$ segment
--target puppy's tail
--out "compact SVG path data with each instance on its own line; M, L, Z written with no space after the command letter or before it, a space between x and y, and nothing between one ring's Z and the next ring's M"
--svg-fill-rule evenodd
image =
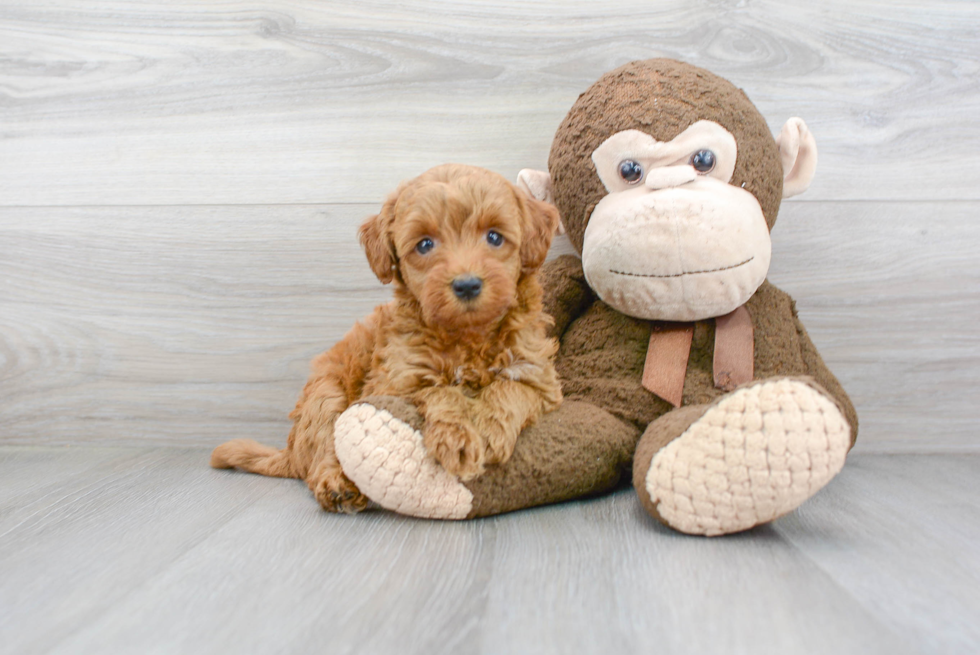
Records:
M288 450L280 450L246 439L236 439L222 444L215 448L211 456L210 465L214 468L219 469L238 468L246 471L274 477L296 477L290 462Z

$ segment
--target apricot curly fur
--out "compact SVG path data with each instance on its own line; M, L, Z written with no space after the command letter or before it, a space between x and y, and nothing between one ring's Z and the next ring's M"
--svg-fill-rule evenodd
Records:
M447 471L467 481L481 474L487 466L507 462L521 430L561 403L561 388L552 362L558 343L545 335L551 320L542 310L542 291L536 277L558 225L558 211L550 205L528 198L502 177L480 168L451 164L435 168L403 184L386 200L380 213L367 219L358 232L370 265L381 282L394 284L394 298L357 324L335 346L312 360L311 374L290 417L294 421L287 447L281 451L247 440L233 440L215 448L210 464L216 468L236 468L271 476L305 479L321 506L328 511L353 513L365 508L368 501L342 471L334 450L333 429L335 418L361 397L383 395L406 397L417 405L422 416L425 447ZM483 281L477 297L463 300L453 292L453 281L468 276ZM425 238L434 246L424 254L415 248ZM500 244L487 240L491 229L503 238Z

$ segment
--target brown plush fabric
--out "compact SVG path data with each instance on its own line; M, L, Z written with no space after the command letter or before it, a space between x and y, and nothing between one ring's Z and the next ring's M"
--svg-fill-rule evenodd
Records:
M537 424L523 431L518 440L512 457L504 466L489 466L483 475L464 484L473 493L473 507L470 518L495 514L604 492L629 479L629 468L641 431L598 407L583 402L565 401L559 409L542 417Z
M782 194L782 171L778 149L764 119L742 91L723 78L689 64L668 59L653 59L630 63L605 74L580 96L556 132L549 160L556 202L571 243L581 252L585 228L594 208L606 193L592 163L591 154L605 139L623 130L638 129L661 141L669 141L698 120L711 120L723 126L737 139L738 153L732 184L743 187L758 199L770 230L775 222Z
M539 271L538 278L544 292L543 310L554 319L554 324L550 330L548 336L560 339L570 322L595 300L595 294L588 285L585 279L580 260L573 257L561 257L545 263Z
M556 362L565 398L591 402L643 430L652 422L670 410L671 405L642 387L642 374L650 332L650 322L625 316L596 299L565 330ZM851 424L853 436L857 431L856 414L845 392L826 366L796 318L795 306L790 296L766 281L746 304L754 328L754 363L756 380L777 376L811 376L834 397ZM712 319L696 322L684 388L682 406L708 404L726 392L714 386L713 369L715 326ZM573 279L581 276L581 262L574 256L566 255L546 264L552 275L559 271Z
M851 448L855 444L858 431L858 417L854 407L840 383L826 365L810 339L802 323L798 318L794 302L791 307L794 318L800 344L801 354L806 366L808 375L833 398L851 426Z

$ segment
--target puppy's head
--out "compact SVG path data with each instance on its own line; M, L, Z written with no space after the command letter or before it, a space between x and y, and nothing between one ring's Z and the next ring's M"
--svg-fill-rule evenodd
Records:
M437 167L403 184L386 200L380 213L367 219L360 229L360 238L372 269L384 284L394 280L419 301L426 324L447 328L467 328L492 323L502 317L517 304L518 286L523 277L534 272L543 262L558 224L558 213L554 207L528 197L501 176L481 168L450 164Z

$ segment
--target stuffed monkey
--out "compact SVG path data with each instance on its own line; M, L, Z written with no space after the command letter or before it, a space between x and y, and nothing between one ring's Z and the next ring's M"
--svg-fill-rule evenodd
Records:
M807 189L817 163L814 140L801 119L790 119L775 140L761 115L739 88L707 71L669 59L634 62L607 73L580 96L555 134L547 173L522 170L519 183L533 196L556 203L571 242L582 257L560 256L542 268L542 284L560 347L556 360L565 398L562 406L522 432L512 458L465 484L447 474L423 451L418 413L402 398L368 398L339 417L335 430L338 456L346 473L372 501L400 513L435 518L466 518L483 516L607 491L630 474L643 507L660 522L688 534L715 535L738 532L772 520L798 507L838 474L857 434L857 417L851 402L816 350L797 315L792 298L766 281L771 252L770 234L782 198Z

